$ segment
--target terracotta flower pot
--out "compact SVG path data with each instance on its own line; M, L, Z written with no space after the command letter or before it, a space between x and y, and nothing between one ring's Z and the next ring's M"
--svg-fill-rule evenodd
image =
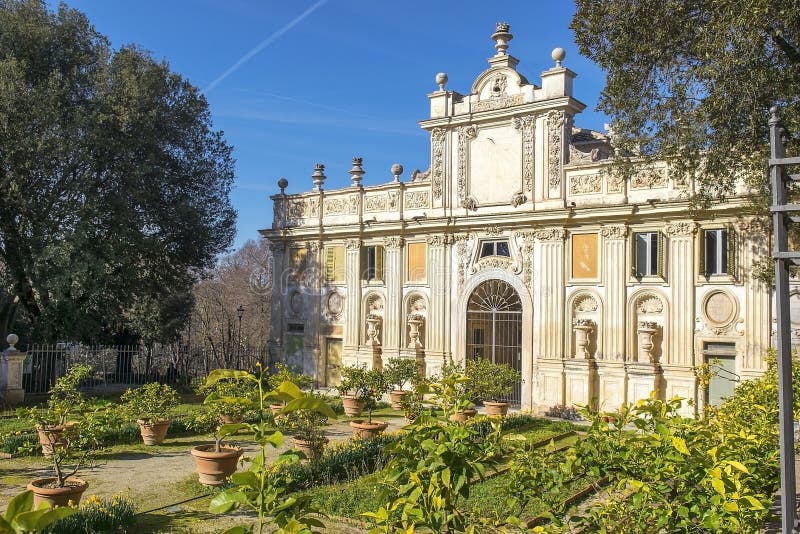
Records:
M500 402L484 401L483 403L485 410L485 414L488 416L504 416L507 414L509 407L509 403L504 402Z
M376 421L369 423L359 420L349 422L349 424L353 431L354 436L360 438L372 438L377 436L388 428L388 423L384 422Z
M293 436L293 441L294 447L304 453L307 459L313 462L320 458L326 446L329 442L328 438L318 441L312 441L304 440Z
M71 503L77 506L81 499L82 495L88 487L88 483L80 478L71 478L66 479L64 487L48 487L56 482L58 478L52 477L34 479L26 488L33 492L33 509L37 509L41 503L49 503L51 507L60 506L67 506Z
M284 405L282 404L270 404L270 409L273 415L274 416L278 415L281 410L283 409Z
M193 447L190 452L195 461L200 483L209 486L217 486L221 485L236 471L239 458L244 451L239 447L225 445L221 446L219 452L214 452L215 446L212 444Z
M363 400L359 398L351 396L341 396L344 410L346 415L351 417L360 415L363 410L365 405Z
M220 421L224 424L237 424L242 422L243 418L241 415L233 416L225 414L221 414L220 417Z
M156 445L160 444L164 441L170 422L169 420L155 422L155 423L142 420L136 420L140 427L140 432L145 445Z
M44 427L40 425L36 425L40 446L41 444L42 454L46 457L50 457L53 453L53 447L62 447L66 444L66 440L63 436L63 434L65 427L61 425L48 426Z
M458 422L462 423L467 421L468 419L473 417L477 414L477 410L473 409L467 409L463 410L460 410L450 416L450 421Z
M402 403L403 399L410 393L408 391L400 390L396 390L389 393L391 404L392 409L397 410L403 410Z

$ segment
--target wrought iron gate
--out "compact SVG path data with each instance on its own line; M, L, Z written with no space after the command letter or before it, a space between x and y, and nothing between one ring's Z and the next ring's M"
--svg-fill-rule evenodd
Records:
M467 304L466 346L468 358L486 358L497 364L506 364L521 372L522 330L522 305L518 294L509 284L501 280L488 280L479 285L472 293ZM521 383L517 383L509 399L505 400L515 406L519 406L521 398Z

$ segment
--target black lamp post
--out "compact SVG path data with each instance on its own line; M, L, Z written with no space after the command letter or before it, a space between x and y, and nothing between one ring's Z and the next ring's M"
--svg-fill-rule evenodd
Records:
M237 308L238 326L238 333L237 356L237 369L241 369L240 355L242 338L241 335L242 324L242 320L244 312L244 308L242 304Z

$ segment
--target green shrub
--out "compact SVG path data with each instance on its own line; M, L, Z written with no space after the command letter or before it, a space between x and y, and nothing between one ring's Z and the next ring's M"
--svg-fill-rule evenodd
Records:
M138 387L126 390L120 399L123 404L122 408L125 413L135 420L141 420L152 423L169 419L170 414L178 404L178 396L176 391L168 385L151 382Z
M135 511L131 502L124 498L117 496L107 499L102 499L92 495L83 501L77 512L48 526L43 530L43 534L100 534L124 532L125 528L133 524L135 520Z
M312 501L319 509L325 510L328 514L357 519L363 513L373 510L379 505L381 489L374 477L368 477L347 483L323 486L316 489L311 493Z

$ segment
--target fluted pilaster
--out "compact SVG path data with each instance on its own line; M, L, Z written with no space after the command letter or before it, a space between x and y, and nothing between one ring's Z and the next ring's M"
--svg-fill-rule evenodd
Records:
M347 315L345 324L344 339L343 343L345 347L354 348L359 345L359 334L361 322L360 310L361 290L360 256L361 246L360 240L352 239L346 242L346 251L345 266L347 289L346 311Z
M447 235L432 235L427 238L428 248L428 274L430 286L432 290L430 306L429 325L426 325L427 337L427 343L426 352L443 352L445 348L445 341L447 329L449 290L449 272L448 247L450 240Z
M384 261L384 275L386 286L386 300L384 313L383 352L394 351L402 347L403 333L405 326L402 297L403 257L402 253L404 242L402 237L391 236L384 239L385 256Z
M601 326L609 335L603 335L603 359L615 361L620 361L624 359L625 352L626 326L625 312L626 304L626 273L628 272L626 260L626 240L628 233L628 227L623 225L605 227L601 229L604 245L604 263L603 276L606 289L606 301L605 312Z
M664 229L669 239L669 264L668 275L672 293L669 330L666 334L669 338L669 352L666 356L665 364L693 366L694 348L695 305L694 276L694 238L696 231L696 224L690 221L667 224Z
M745 290L745 322L744 327L746 343L742 368L745 373L759 371L763 369L765 365L764 357L770 345L770 330L772 322L771 311L771 293L768 286L754 277L751 269L741 269ZM769 257L768 238L758 226L749 222L741 223L739 228L742 239L742 266L750 266L755 264L758 259Z
M539 270L540 275L538 289L535 293L538 328L539 334L538 357L549 358L563 358L564 320L564 244L565 232L562 228L539 229L534 232L536 238L540 243L540 252L541 264Z

